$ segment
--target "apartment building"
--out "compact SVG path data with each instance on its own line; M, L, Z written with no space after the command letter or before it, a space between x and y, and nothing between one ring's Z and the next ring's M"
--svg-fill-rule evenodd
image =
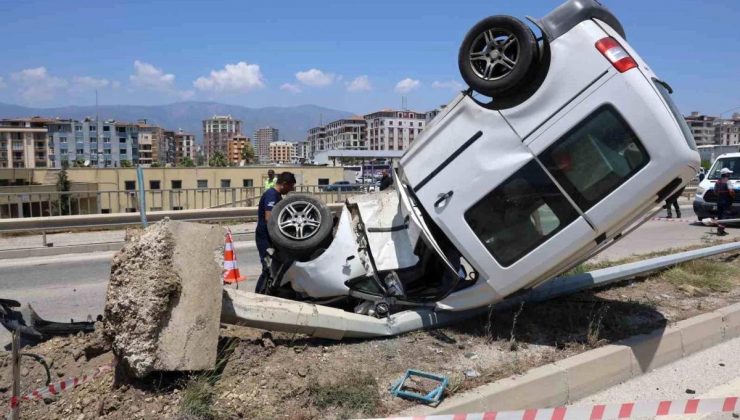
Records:
M420 132L424 129L427 119L427 114L410 111L384 110L365 115L364 118L367 124L367 142L369 150L406 150Z
M324 126L309 128L307 142L309 146L308 151L308 156L310 160L313 160L316 152L321 152L327 150L326 137L326 132Z
M269 143L269 158L271 162L281 164L287 164L295 162L295 148L293 142L281 141L278 141Z
M243 150L249 145L251 146L251 141L248 137L241 135L232 138L228 143L228 151L227 158L231 163L235 164L239 164L243 160L242 155Z
M279 140L279 131L277 128L269 127L265 127L256 130L253 137L254 141L255 153L258 159L258 162L262 164L271 162L270 157L270 144Z
M717 129L718 139L718 144L725 145L735 145L740 144L740 113L733 113L731 118L719 120L719 124Z
M367 124L364 118L359 116L352 117L338 120L328 123L325 127L325 141L328 148L332 150L367 150L366 140L367 132Z
M65 160L70 166L117 167L138 163L138 124L112 120L98 121L89 118L82 121L68 119L51 120L47 123L51 165L56 168L60 168Z
M242 121L232 118L231 115L222 116L214 115L212 118L203 120L203 133L204 151L207 160L218 150L225 155L228 153L228 141L235 136L242 134Z
M693 112L688 116L685 119L691 130L697 145L706 145L719 144L717 140L717 117L701 114L698 112Z
M295 151L295 155L296 163L302 164L310 160L310 141L300 141L295 143L294 142Z
M189 158L195 162L195 155L196 151L195 138L193 134L187 133L181 129L174 133L175 147L175 158L174 163L179 166L185 158Z
M0 168L45 168L50 166L47 131L43 119L18 119L0 121Z

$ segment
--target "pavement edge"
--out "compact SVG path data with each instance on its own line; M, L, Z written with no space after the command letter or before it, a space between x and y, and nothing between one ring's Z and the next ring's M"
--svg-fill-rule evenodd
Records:
M723 342L740 336L740 302L729 306L684 320L650 333L636 336L533 369L522 375L511 376L446 399L437 408L417 407L406 410L400 414L414 416L509 410L563 406L573 401L594 393Z

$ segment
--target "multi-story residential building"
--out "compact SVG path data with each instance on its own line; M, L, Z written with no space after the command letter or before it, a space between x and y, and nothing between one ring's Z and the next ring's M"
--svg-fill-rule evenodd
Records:
M294 162L295 156L295 148L293 142L281 141L278 141L269 143L269 158L271 162L281 164L286 164Z
M311 161L317 152L321 152L327 150L326 137L326 132L324 126L309 128L307 141L309 145L308 156Z
M210 159L211 155L217 151L219 151L225 155L228 153L227 147L228 143L233 137L242 133L242 122L231 117L231 115L223 116L214 115L212 118L203 120L203 134L204 150L206 159Z
M369 150L406 150L420 132L424 129L426 122L426 114L410 111L381 110L377 112L365 115L364 118L367 123L367 141Z
M163 130L162 132L163 136L161 137L156 149L155 148L156 153L154 156L155 162L159 162L163 166L170 164L170 165L175 163L176 159L177 146L175 136L175 132L170 130Z
M437 115L443 111L446 106L447 105L441 105L440 107L430 111L426 112L425 115L426 124L427 124L433 120Z
M254 134L254 143L255 151L259 163L267 163L271 162L270 157L270 144L279 140L279 131L277 128L269 127L264 127L256 130Z
M0 120L0 168L45 168L50 166L47 132L43 119L31 118L31 119Z
M175 145L175 164L180 165L185 158L189 158L195 162L195 155L196 151L195 138L193 134L187 133L181 129L174 133Z
M249 138L240 134L239 136L234 136L228 143L228 151L227 158L231 163L235 164L239 164L243 160L242 155L243 150L249 145L251 146L251 142Z
M310 160L309 154L310 150L310 141L299 141L294 144L295 148L295 155L296 163L302 164Z
M138 163L138 125L129 123L111 120L105 121L96 121L88 118L82 121L72 120L51 120L47 123L51 166L58 168L62 166L62 162L66 161L70 166L117 167Z
M733 113L731 118L727 119L721 119L719 122L718 131L717 131L719 138L718 143L722 145L735 145L740 144L740 113Z
M700 114L699 112L692 112L689 116L685 117L686 122L688 123L697 145L706 145L719 144L717 132L717 117Z
M328 149L335 150L363 150L367 149L366 140L367 128L367 123L363 117L355 116L349 118L345 118L328 123L325 127L325 138Z

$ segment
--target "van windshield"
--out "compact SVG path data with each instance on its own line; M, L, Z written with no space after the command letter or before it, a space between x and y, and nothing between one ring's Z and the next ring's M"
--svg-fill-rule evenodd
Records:
M731 179L740 179L740 157L734 157L730 158L722 158L717 160L712 167L709 172L708 179L713 180L719 179L721 169L727 168L733 171L733 173L729 175Z

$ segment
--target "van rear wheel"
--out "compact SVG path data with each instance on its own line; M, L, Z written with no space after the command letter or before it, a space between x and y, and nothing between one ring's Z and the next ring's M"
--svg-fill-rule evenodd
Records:
M513 90L521 88L525 85L532 66L536 65L538 50L537 41L531 29L521 21L511 16L492 16L482 20L472 27L465 37L460 47L458 58L458 63L462 78L474 91L494 99L498 96L505 96Z

